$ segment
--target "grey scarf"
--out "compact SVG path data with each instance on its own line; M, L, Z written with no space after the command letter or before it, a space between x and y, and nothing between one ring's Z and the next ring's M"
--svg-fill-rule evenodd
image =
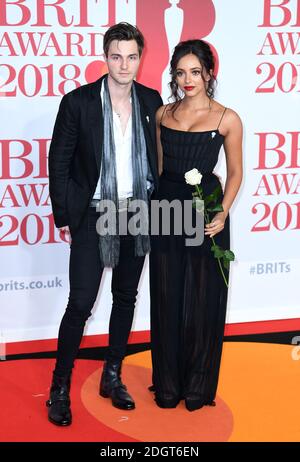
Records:
M102 153L100 190L100 199L113 201L118 210L118 193L116 171L116 157L113 124L113 114L107 78L107 76L103 81L104 88L103 99L104 136ZM153 180L147 158L147 151L141 118L139 101L136 94L135 87L133 83L132 88L132 140L131 151L133 175L133 199L144 201L148 206L147 179ZM99 240L100 258L104 267L115 267L118 263L119 259L120 247L119 225L118 212L111 218L115 223L115 227L116 233L109 232L105 235L99 234ZM148 232L148 209L146 214L141 213L140 216L146 225L147 233L145 234L140 233L134 236L135 242L135 256L143 256L150 251L150 240Z

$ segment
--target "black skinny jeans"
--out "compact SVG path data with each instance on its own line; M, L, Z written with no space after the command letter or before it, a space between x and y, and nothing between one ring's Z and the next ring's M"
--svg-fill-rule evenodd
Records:
M90 207L80 227L72 236L69 272L70 290L68 304L59 329L57 359L54 373L59 376L65 376L71 373L81 341L85 324L90 315L97 296L103 272L99 254L99 239L96 230L96 222L99 215L94 208ZM118 361L124 358L128 339L132 325L138 285L144 262L145 257L134 257L134 240L131 235L120 236L120 252L119 263L113 270L111 287L113 302L109 326L109 346L106 360Z

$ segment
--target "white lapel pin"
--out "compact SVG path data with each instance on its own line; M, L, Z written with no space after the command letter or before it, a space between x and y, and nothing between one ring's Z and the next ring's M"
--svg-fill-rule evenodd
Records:
M147 122L149 123L150 120L148 114L146 117Z

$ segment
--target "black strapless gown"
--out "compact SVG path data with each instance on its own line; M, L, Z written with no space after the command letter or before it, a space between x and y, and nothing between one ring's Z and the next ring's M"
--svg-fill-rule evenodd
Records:
M151 346L153 370L153 387L157 404L162 407L175 407L181 399L185 399L188 410L198 409L204 405L213 403L217 388L222 349L227 300L227 288L222 277L218 264L211 251L211 237L205 236L202 245L195 247L185 247L185 236L151 236L150 271L151 315ZM163 163L164 169L160 179L159 189L154 198L158 200L166 199L170 201L177 199L181 201L191 199L194 188L185 183L184 174L195 167L203 174L202 185L205 195L211 193L220 182L218 177L213 173L224 138L218 129L200 132L188 132L172 129L161 125L161 139L163 150ZM223 231L215 236L215 241L225 249L229 249L229 216ZM225 271L227 278L229 274Z

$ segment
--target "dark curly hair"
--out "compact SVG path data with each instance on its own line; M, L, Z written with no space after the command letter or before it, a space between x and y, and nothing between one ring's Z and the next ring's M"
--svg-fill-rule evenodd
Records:
M181 58L189 54L194 54L198 59L202 66L202 70L201 74L204 81L204 69L208 75L210 75L210 79L207 83L206 94L210 99L214 99L215 88L217 81L214 73L215 69L215 58L209 45L204 40L197 39L180 42L175 48L171 59L170 68L171 81L169 84L171 91L171 96L176 100L172 110L173 114L181 102L181 98L178 91L178 85L176 80L178 63ZM209 74L211 70L212 74Z

